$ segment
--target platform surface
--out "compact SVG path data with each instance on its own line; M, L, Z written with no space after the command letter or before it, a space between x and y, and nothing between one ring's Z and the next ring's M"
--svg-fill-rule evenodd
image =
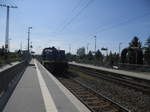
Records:
M27 68L21 79L18 84L7 103L3 111L4 112L90 112L90 110L84 105L67 89L50 73L39 63L35 60L32 60L30 64Z
M80 66L87 67L99 70L111 72L120 74L124 75L138 78L143 79L150 80L150 73L138 72L133 72L122 70L111 69L109 68L101 67L88 64L84 64L73 62L69 62L69 64L76 65L76 66Z

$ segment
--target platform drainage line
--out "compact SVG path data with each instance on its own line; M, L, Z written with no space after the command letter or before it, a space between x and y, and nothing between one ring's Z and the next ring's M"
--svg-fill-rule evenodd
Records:
M36 68L38 78L41 90L44 102L45 106L46 112L58 112L54 102L50 93L44 80L39 69L38 68L38 67L35 61L34 61Z

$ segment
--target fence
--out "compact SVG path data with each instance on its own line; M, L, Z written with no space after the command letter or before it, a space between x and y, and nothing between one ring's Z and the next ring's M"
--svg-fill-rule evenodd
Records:
M2 91L6 91L13 80L16 76L20 75L20 73L24 71L27 65L30 60L29 59L24 61L23 61L18 64L15 65L5 70L0 72L0 94Z
M150 66L146 65L142 65L132 64L128 64L120 63L119 66L120 69L127 70L131 70L145 72L150 72Z

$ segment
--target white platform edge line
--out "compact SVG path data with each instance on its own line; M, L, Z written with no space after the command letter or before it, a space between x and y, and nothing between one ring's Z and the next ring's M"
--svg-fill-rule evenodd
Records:
M52 77L52 79L57 85L60 89L66 96L74 105L79 111L80 112L91 112L84 104L79 101L81 100L79 100L65 87L49 72L44 66L39 63L41 67L45 70L50 77L51 79Z
M34 61L36 68L38 78L41 90L44 102L45 106L46 112L58 112L58 111L53 100L51 95L44 80L39 69L38 68L37 63L35 61L34 59Z

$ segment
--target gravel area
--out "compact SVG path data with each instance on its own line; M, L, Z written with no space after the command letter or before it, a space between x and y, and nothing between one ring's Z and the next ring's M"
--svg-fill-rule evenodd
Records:
M139 91L135 91L134 89L130 89L126 87L124 87L120 85L110 82L100 79L92 80L94 79L90 80L88 77L87 79L79 77L76 77L76 80L78 80L95 90L107 97L120 104L130 110L132 111L130 112L150 112L150 95L143 94L143 93Z

